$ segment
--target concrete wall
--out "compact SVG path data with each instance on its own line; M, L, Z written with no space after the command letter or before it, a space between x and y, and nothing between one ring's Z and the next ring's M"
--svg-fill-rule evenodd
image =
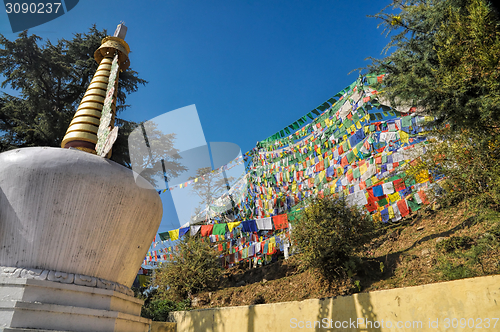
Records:
M500 331L500 319L497 323L493 318L500 318L500 276L496 275L420 286L357 294L341 297L318 300L317 299L294 302L176 312L172 314L177 322L177 331L208 331L225 332L244 331L251 332L264 331L268 332L287 331L382 331ZM466 324L461 328L461 322Z
M176 332L177 330L177 325L176 323L168 322L152 322L150 330L150 332Z

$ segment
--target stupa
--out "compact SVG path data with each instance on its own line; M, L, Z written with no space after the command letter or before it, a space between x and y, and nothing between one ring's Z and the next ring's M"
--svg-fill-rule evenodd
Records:
M62 148L38 147L16 149L0 154L0 331L31 331L50 330L80 332L89 331L149 331L150 320L140 317L142 301L134 297L130 288L158 228L162 217L162 203L155 189L145 180L131 170L108 159L116 130L113 125L119 71L129 67L129 48L124 39L126 28L120 24L114 36L105 38L94 56L99 66L81 102L62 142Z

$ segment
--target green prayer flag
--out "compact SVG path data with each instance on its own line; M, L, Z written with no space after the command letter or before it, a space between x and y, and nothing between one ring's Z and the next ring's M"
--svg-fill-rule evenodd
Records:
M416 184L416 182L414 178L415 177L411 177L409 178L404 181L406 186L406 187L410 187Z
M213 235L224 235L226 232L226 223L222 223L218 224L214 224L214 226L212 232Z
M381 207L382 207L388 204L387 200L385 197L377 201L377 204Z
M359 121L359 117L357 113L354 113L352 117L352 121L356 122L355 123Z
M353 151L349 151L349 152L346 157L347 157L348 162L351 163L352 163L353 160L354 162L355 156L355 155Z
M408 205L412 211L416 211L420 209L421 207L421 205L417 203L412 200L408 199L407 201Z
M355 179L356 177L356 179L360 177L361 176L360 171L360 170L361 169L357 168L353 170L353 175Z
M162 241L169 240L170 238L169 233L167 232L163 232L165 233L160 233L158 234L160 238Z
M411 116L404 116L406 117L402 117L401 122L401 126L403 127L407 127L411 126Z

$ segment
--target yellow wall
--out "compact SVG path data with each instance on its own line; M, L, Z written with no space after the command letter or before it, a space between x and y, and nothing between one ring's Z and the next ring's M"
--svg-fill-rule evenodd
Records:
M164 322L152 322L150 332L175 332L177 331L176 327L176 323Z
M420 286L372 292L321 300L316 299L294 302L176 312L174 316L177 323L177 331L250 332L305 331L437 331L500 331L500 320L495 323L494 318L500 318L500 276L496 275ZM316 321L330 325L333 319L333 328L320 327ZM373 322L371 328L366 329L364 319ZM461 322L470 325L461 329ZM393 327L388 327L388 320ZM482 328L478 328L480 322Z

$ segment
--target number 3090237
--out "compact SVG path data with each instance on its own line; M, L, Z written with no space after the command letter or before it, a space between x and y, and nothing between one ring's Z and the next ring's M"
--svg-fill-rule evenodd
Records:
M43 14L58 13L59 9L60 9L61 3L5 3L7 15L13 13L18 14L22 13L23 14L29 13L34 14Z

